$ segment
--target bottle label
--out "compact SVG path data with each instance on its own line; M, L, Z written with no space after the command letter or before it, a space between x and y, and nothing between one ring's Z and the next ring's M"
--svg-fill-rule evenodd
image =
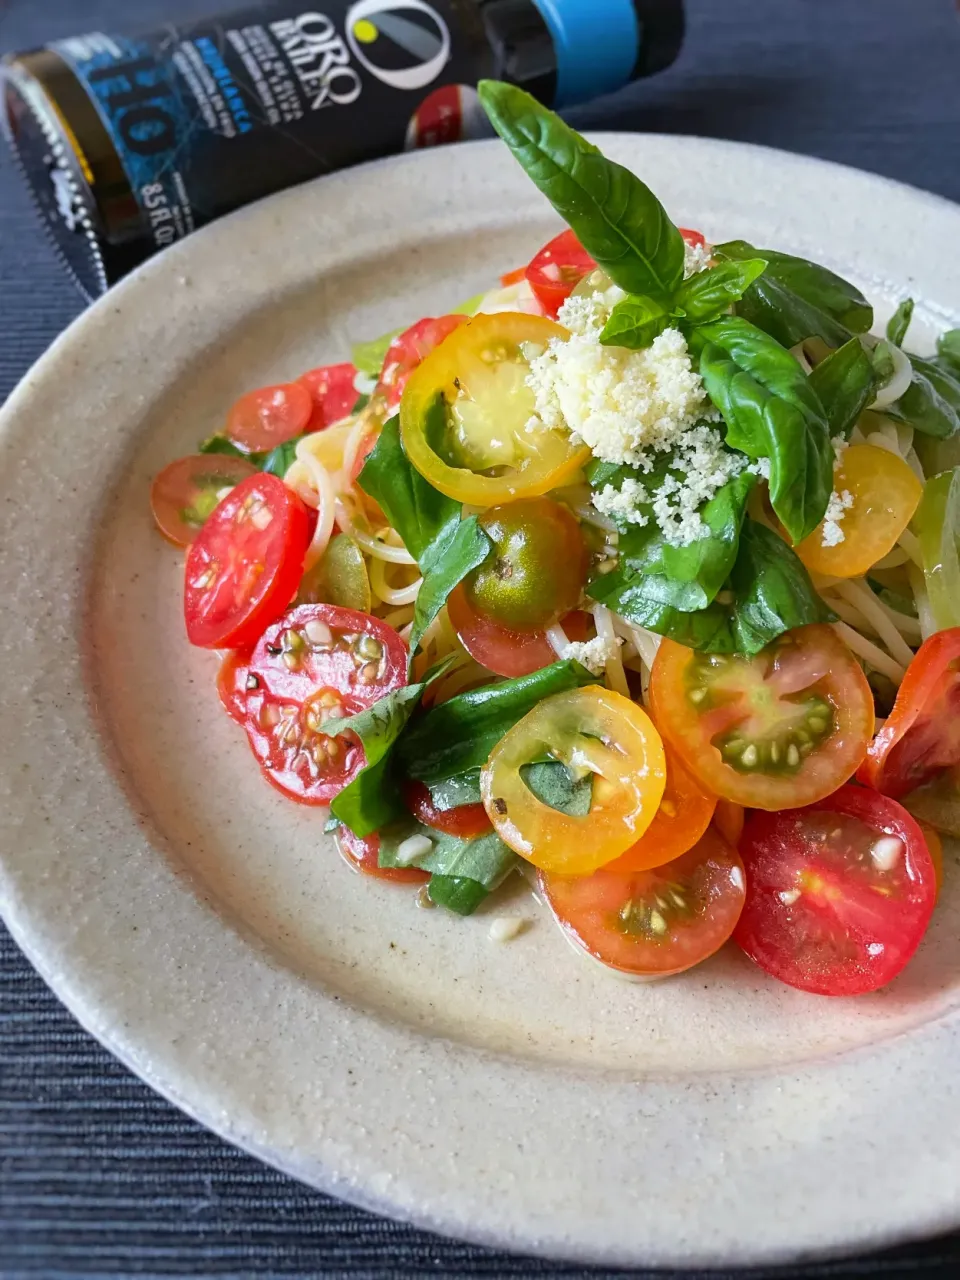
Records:
M490 53L476 7L468 0L321 0L313 9L300 4L276 3L134 38L95 34L49 46L69 64L91 97L121 159L150 241L160 249L217 217L263 195L353 163L402 150L412 127L415 140L452 140L454 119L435 129L412 126L422 102L447 86L470 84L489 72Z

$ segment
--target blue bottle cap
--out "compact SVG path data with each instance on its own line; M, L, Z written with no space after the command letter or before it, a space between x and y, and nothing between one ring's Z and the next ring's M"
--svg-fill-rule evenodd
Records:
M677 0L533 0L550 32L555 48L557 75L555 107L569 106L614 91L634 78L651 73L672 62L682 41L684 24L682 3Z

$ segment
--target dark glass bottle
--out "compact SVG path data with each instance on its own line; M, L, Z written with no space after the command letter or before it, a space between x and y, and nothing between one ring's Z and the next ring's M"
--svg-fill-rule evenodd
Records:
M314 0L274 0L242 10L133 37L92 34L5 58L0 71L0 104L7 133L53 240L83 291L92 297L158 250L233 209L309 178L409 147L457 140L477 133L480 114L473 85L487 75L519 84L548 105L564 106L608 92L672 63L683 39L683 0Z

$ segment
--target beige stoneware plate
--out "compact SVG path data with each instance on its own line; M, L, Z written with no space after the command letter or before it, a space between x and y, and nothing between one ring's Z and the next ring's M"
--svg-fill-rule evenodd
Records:
M214 655L188 649L180 616L181 557L152 531L147 502L150 477L212 430L240 391L347 355L347 343L447 309L526 258L557 228L549 209L500 144L483 143L398 158L310 184L240 212L149 263L80 318L26 377L0 416L0 903L11 932L50 985L89 1030L151 1085L225 1138L319 1188L432 1229L515 1250L615 1264L741 1264L878 1245L960 1223L960 876L948 865L945 895L922 949L903 977L880 995L849 1001L808 997L770 981L732 948L681 978L646 986L624 984L580 963L531 899L520 905L536 924L509 946L489 942L490 912L466 920L416 909L409 891L351 875L322 831L323 813L290 804L262 783L241 734L217 706ZM899 295L913 293L927 340L960 310L960 209L867 174L766 150L699 139L605 135L603 148L646 178L679 223L811 255L852 275L888 312Z

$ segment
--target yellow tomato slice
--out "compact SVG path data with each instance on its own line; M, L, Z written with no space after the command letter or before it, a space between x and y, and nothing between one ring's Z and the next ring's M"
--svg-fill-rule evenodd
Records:
M569 480L591 455L588 446L572 444L570 432L542 429L527 431L527 425L535 411L534 394L525 382L529 360L543 351L552 338L566 339L567 331L546 317L506 312L478 316L457 328L425 358L406 383L400 406L401 436L409 461L436 489L459 501L483 508L523 497L539 496Z
M481 773L481 794L487 813L501 838L510 848L541 869L568 876L585 875L615 859L635 843L654 820L665 789L666 767L661 737L647 714L629 699L599 686L589 686L547 698L513 726L495 747ZM521 775L522 768L547 754L574 772L595 774L590 812L582 817L567 815L538 800Z
M913 516L922 495L922 485L906 462L887 449L872 445L855 445L848 448L835 469L834 488L839 495L848 494L852 500L839 523L842 540L833 545L824 545L824 522L797 546L797 553L808 568L822 574L842 578L860 576L891 551Z

